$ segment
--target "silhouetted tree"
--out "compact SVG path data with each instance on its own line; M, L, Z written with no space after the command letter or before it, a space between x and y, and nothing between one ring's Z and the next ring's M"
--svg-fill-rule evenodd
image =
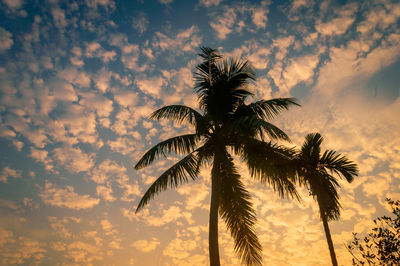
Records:
M361 239L357 237L357 233L353 233L353 239L347 247L353 258L351 263L354 265L400 265L400 200L394 201L387 198L386 201L390 206L395 217L383 216L373 220L375 227L372 228L370 233L361 240Z
M220 265L218 242L218 214L222 217L234 240L234 249L243 264L252 265L262 265L262 249L255 231L256 216L251 201L250 193L246 189L234 164L232 154L239 155L247 165L252 176L265 184L269 184L283 196L299 197L291 180L294 174L290 167L281 167L288 165L294 151L263 140L267 137L272 140L289 139L286 133L267 121L291 105L298 105L294 99L286 98L263 100L248 104L244 101L252 94L247 86L254 78L254 72L247 61L233 59L229 61L223 59L217 50L203 47L199 55L202 59L195 74L195 89L199 97L200 111L181 105L174 105L162 107L150 116L154 119L170 119L178 123L192 125L196 133L177 136L163 141L146 152L136 165L134 169L140 169L149 165L156 159L172 152L186 156L167 170L154 182L146 192L138 205L136 212L140 210L158 193L198 177L200 166L207 164L211 164L211 193L209 231L209 253L211 266Z
M298 173L299 177L299 182L308 188L311 196L317 201L320 212L320 217L322 221L330 253L331 259L333 265L338 265L328 224L329 220L337 220L340 216L340 209L341 207L337 190L339 184L333 175L343 176L350 183L358 173L357 165L344 156L331 150L327 150L321 155L321 144L323 140L322 136L318 133L313 133L306 136L305 141L301 149L296 156L299 167Z

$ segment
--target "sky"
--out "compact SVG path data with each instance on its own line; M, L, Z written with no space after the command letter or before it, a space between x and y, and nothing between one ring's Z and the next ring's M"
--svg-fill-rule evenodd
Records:
M180 156L173 155L137 172L132 168L148 148L164 139L194 130L171 122L148 120L150 113L163 105L182 104L199 108L192 80L201 46L216 48L227 58L234 57L248 60L256 71L256 80L248 86L254 93L253 101L281 97L296 97L301 105L284 112L272 121L290 136L292 143L279 143L291 147L300 147L308 133L320 132L324 138L323 149L334 149L358 164L361 173L351 184L340 180L341 219L330 224L339 264L351 265L351 257L344 247L352 238L352 232L366 233L375 217L388 214L384 198L400 199L400 2L393 0L350 1L326 0L263 1L195 0L145 0L119 1L109 0L59 1L0 0L0 265L208 265L208 221L210 194L209 169L203 168L197 180L159 194L137 215L135 210L140 198L153 181ZM244 164L236 160L257 212L257 230L263 249L264 265L329 265L330 258L317 205L301 187L302 202L279 198L273 190L251 179ZM219 222L221 265L240 265L233 251L233 242L221 219Z

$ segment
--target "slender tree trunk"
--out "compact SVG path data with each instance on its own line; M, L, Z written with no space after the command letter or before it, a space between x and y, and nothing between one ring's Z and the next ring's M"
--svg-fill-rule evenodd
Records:
M220 165L217 153L214 158L213 166L211 174L211 198L210 209L209 232L209 246L210 266L220 266L219 252L218 237L218 217L219 197L218 193L219 189L219 177L218 173L219 171Z
M328 245L330 253L330 255L332 263L333 266L338 266L338 265L334 249L333 242L331 237L330 230L328 224L327 218L320 208L321 219L322 219L324 229Z

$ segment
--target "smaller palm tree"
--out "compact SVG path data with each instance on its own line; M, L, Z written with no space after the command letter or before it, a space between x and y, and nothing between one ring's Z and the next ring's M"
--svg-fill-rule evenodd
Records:
M298 166L298 171L299 181L301 185L305 185L309 190L311 195L318 203L321 218L326 236L332 262L334 266L338 265L328 224L328 221L339 219L341 206L337 189L340 186L333 174L344 177L350 183L358 173L357 165L341 154L331 150L327 150L321 155L321 144L323 140L322 136L318 133L307 134L304 144L299 152L298 150L295 160Z

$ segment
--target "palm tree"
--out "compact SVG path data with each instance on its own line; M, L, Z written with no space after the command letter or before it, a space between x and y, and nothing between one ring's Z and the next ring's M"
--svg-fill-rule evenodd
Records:
M338 265L328 224L328 221L339 219L341 206L337 189L340 186L337 180L333 175L343 176L350 183L358 173L357 165L339 153L331 150L327 150L321 155L321 150L320 146L323 140L322 136L318 133L307 134L304 143L300 151L298 151L295 161L297 161L299 167L298 173L300 183L308 187L310 193L317 202L320 210L320 217L322 221L330 253L332 263L334 266Z
M195 74L195 89L199 98L200 112L185 105L171 105L160 108L151 115L151 119L170 119L181 124L187 124L194 127L195 132L170 138L156 145L144 154L134 168L139 169L150 165L155 159L173 152L185 156L178 162L165 171L147 190L138 205L136 212L140 211L154 196L170 187L175 187L198 177L200 166L211 165L211 193L209 231L209 253L211 266L220 265L218 243L218 214L222 217L234 240L234 249L241 262L247 265L262 265L262 248L255 231L256 216L251 201L251 195L245 188L233 160L233 154L240 156L247 165L252 177L270 185L283 196L298 196L291 179L294 172L281 166L288 165L295 150L264 141L265 137L275 140L281 139L288 140L288 136L280 129L267 121L291 105L298 105L293 98L262 100L249 104L244 101L252 94L247 86L254 78L254 73L247 61L233 59L229 61L223 59L217 50L203 47L199 55L202 59Z

